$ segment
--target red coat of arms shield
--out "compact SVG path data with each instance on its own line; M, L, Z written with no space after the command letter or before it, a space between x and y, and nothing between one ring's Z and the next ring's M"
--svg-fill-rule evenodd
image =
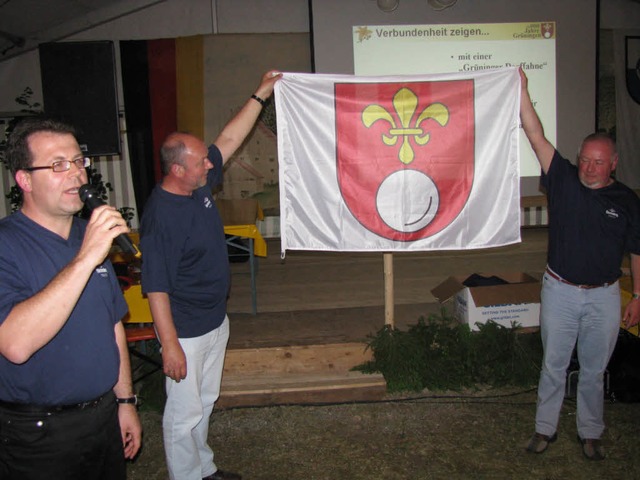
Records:
M339 83L335 85L336 139L338 181L343 199L351 212L364 227L382 237L398 241L412 241L429 237L443 230L459 215L469 198L474 178L474 147L475 143L474 90L473 80L453 80L449 81L394 83Z

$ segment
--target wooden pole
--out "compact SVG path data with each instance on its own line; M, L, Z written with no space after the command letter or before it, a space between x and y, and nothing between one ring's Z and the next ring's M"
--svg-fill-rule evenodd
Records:
M394 326L394 287L393 264L393 253L383 253L384 269L385 302L385 325Z

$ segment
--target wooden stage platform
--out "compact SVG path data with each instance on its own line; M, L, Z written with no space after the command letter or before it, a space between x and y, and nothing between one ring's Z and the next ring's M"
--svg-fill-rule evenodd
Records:
M251 315L251 295L248 263L232 263L232 286L228 309L231 325L230 348L360 341L384 325L384 296L383 255L379 253L335 253L288 251L284 260L280 259L280 239L268 239L268 257L258 258L257 289L257 315ZM541 277L546 264L547 228L522 229L522 243L504 247L471 251L407 253L393 254L395 320L398 327L415 322L420 315L439 311L440 307L431 293L432 289L449 276L485 272L510 271L524 271L537 278Z
M385 385L381 376L364 376L348 371L351 367L370 359L370 352L365 352L367 337L376 333L385 323L383 253L334 253L289 251L281 261L279 239L268 239L268 257L258 258L257 289L257 315L252 315L249 264L245 263L232 263L232 288L228 308L231 330L219 407L229 407L238 405L363 400L382 397ZM430 291L449 276L485 272L524 271L539 279L546 265L547 228L525 228L522 232L522 243L493 249L469 251L414 253L397 253L393 255L394 286L394 325L402 329L417 322L420 317L439 312L441 308Z

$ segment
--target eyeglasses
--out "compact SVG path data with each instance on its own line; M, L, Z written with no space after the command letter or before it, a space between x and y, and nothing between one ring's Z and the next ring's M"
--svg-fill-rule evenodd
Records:
M91 159L87 157L70 161L71 160L65 160L57 161L53 163L49 166L45 166L24 168L23 170L30 171L50 169L57 173L69 171L73 163L78 169L85 168L91 166Z
M607 163L607 159L599 159L601 158L596 159L592 159L587 157L581 156L578 157L580 163L587 164L593 162L594 162L596 166L601 166L606 164Z

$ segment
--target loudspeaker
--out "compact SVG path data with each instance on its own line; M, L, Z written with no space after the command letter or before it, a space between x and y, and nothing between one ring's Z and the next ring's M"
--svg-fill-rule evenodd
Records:
M619 331L617 343L608 365L608 368L611 373L611 400L623 402L640 402L640 338L626 330L621 328Z
M83 151L90 156L120 154L120 139L116 82L114 45L112 41L90 41L84 42L44 43L39 46L44 108L45 115L72 125L77 130L77 138Z

